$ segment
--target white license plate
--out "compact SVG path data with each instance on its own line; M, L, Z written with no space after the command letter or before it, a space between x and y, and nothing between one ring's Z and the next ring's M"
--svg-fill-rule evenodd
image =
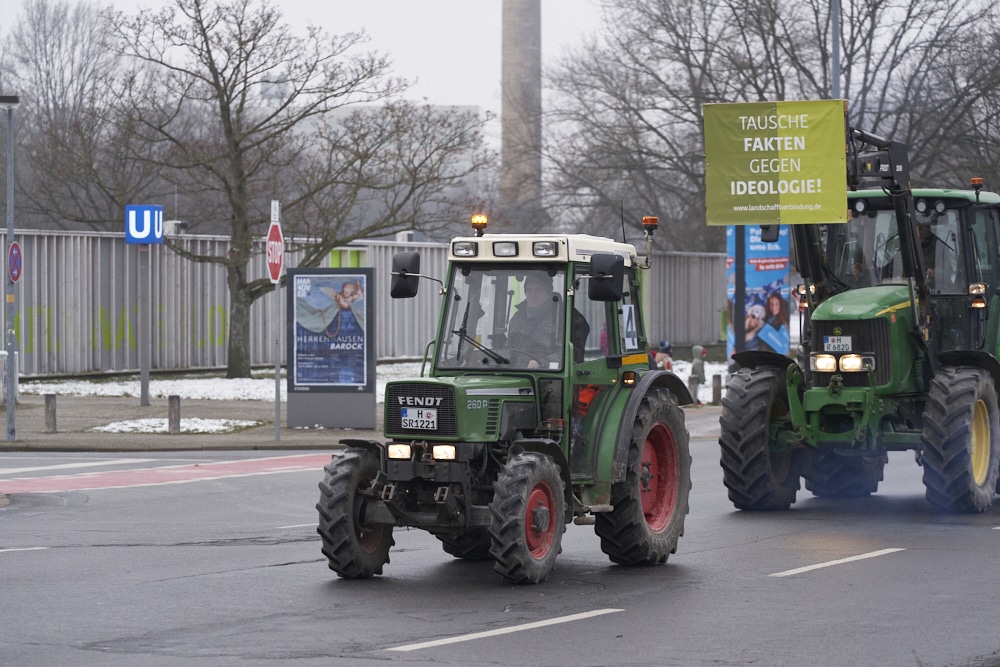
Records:
M848 352L852 351L852 336L824 336L824 351L829 352Z
M437 409L423 408L402 408L401 416L402 418L402 428L407 429L422 429L433 430L437 428Z

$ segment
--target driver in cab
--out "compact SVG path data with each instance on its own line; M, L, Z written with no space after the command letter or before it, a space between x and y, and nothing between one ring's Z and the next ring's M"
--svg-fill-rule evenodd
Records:
M526 276L524 285L525 299L515 306L515 312L508 325L508 344L512 349L529 357L527 368L539 368L543 363L547 366L548 356L557 352L554 337L556 325L559 318L558 300L554 295L551 281L545 274L533 273Z

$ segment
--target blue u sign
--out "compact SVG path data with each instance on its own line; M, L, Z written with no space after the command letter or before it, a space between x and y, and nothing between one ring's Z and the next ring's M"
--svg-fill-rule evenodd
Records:
M164 227L163 220L163 205L127 205L125 215L126 244L162 244Z

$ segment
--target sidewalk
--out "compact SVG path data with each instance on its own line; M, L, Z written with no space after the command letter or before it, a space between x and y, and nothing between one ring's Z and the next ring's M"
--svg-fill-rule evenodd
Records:
M205 450L256 450L297 449L332 450L338 448L340 439L351 438L381 440L381 405L376 406L376 430L336 429L285 429L285 402L281 406L282 425L280 439L276 440L274 421L275 411L273 402L250 400L211 400L185 399L181 401L180 416L182 420L191 418L257 421L263 425L227 433L105 433L91 430L116 422L144 419L168 419L168 402L167 398L151 398L149 406L142 407L137 397L86 397L61 395L56 398L56 432L46 432L44 395L21 394L15 412L15 438L7 441L7 416L5 408L0 407L0 451L136 451Z

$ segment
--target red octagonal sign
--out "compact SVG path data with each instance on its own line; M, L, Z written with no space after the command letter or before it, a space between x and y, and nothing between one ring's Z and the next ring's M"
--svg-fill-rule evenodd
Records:
M283 265L283 235L281 229L280 224L276 222L272 222L268 232L266 244L266 256L267 266L271 282L276 284L280 281Z

